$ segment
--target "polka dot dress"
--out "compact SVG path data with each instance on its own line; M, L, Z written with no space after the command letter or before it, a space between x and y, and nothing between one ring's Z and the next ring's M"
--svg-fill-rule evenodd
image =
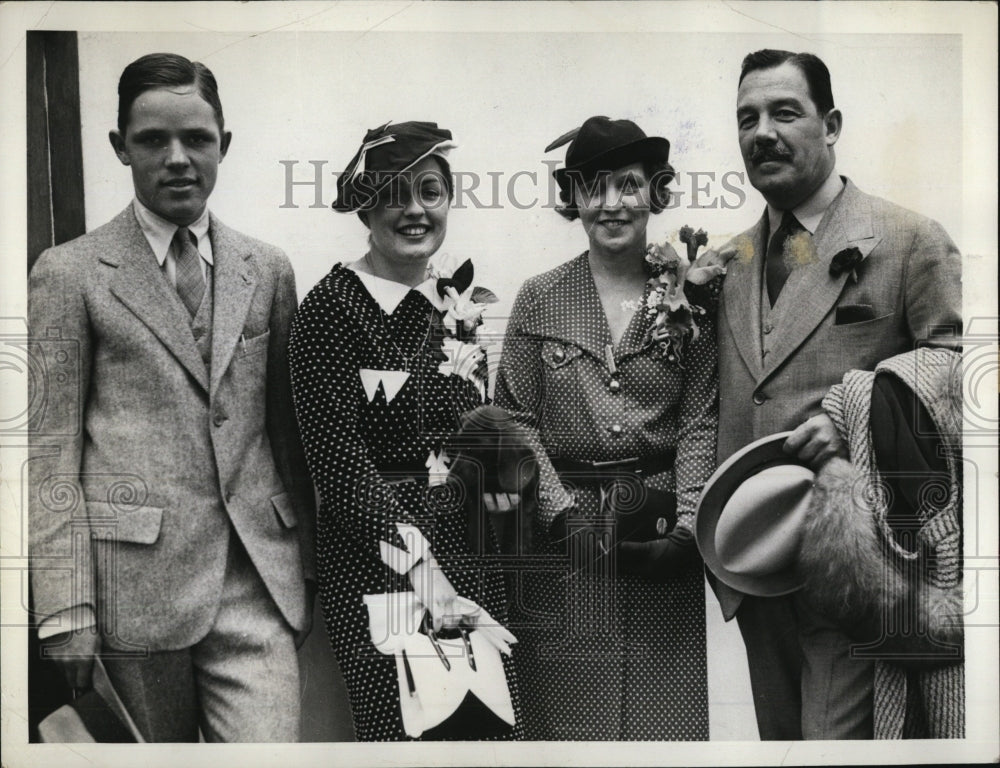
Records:
M466 519L457 500L427 487L425 463L431 450L440 451L446 438L457 429L460 415L482 403L475 384L458 376L442 376L428 344L433 308L424 295L411 290L388 316L353 271L339 264L314 287L298 309L291 332L289 352L296 412L311 474L322 498L317 525L318 574L325 621L348 689L356 735L361 741L404 740L394 657L378 653L371 639L363 595L410 590L409 580L384 565L378 546L383 540L403 549L395 523L414 524L429 542L436 559L459 594L476 602L502 623L507 612L503 574L486 561L470 560L466 537ZM361 380L362 369L409 373L400 390L389 397L383 381L370 399ZM522 734L518 692L511 658L504 657L518 725L501 736L515 739ZM460 736L469 740L480 736L472 730ZM419 482L392 482L416 476Z
M496 402L535 430L548 455L588 461L615 461L676 451L675 466L647 477L649 486L677 493L679 526L691 528L701 488L714 469L718 390L714 321L718 285L691 299L709 312L699 317L700 337L685 347L682 364L655 356L643 343L648 319L641 304L619 344L610 354L611 336L585 254L524 284L512 309L497 382ZM520 574L511 609L512 630L519 638L518 670L528 739L609 740L703 740L709 738L703 569L699 566L664 583L587 567L566 553L566 546L546 541L541 548L542 557ZM574 483L572 475L558 476L548 461L542 461L539 526L544 531L554 515L574 499L576 515L597 516L601 505L599 485Z

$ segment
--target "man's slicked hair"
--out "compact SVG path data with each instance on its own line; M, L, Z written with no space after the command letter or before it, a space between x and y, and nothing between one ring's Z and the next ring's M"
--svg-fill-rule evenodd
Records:
M783 50L763 49L746 55L742 63L739 85L746 76L752 71L772 69L786 63L791 63L801 71L807 83L810 95L820 114L824 115L835 108L829 70L820 58L810 53L796 53Z
M193 62L182 56L170 53L152 53L141 57L127 66L120 77L118 88L118 130L125 135L131 107L135 100L145 91L160 88L172 88L194 85L200 95L214 110L221 134L224 126L223 112L215 77L205 65L199 62Z

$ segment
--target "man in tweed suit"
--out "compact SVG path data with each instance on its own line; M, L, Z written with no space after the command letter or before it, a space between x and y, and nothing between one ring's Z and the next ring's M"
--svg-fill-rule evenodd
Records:
M75 688L87 688L97 654L142 734L149 741L197 741L199 728L207 741L297 741L299 694L296 648L310 628L314 503L294 419L285 345L297 298L291 266L282 251L227 228L205 206L230 143L213 74L203 65L172 54L151 54L129 64L120 78L118 127L109 134L116 155L131 171L136 196L120 215L99 229L41 255L29 278L29 324L34 337L59 341L40 345L49 374L44 381L45 410L34 432L35 459L30 463L30 551L39 636Z
M961 333L960 255L938 223L865 193L835 171L835 147L844 119L834 106L829 71L814 55L764 49L745 57L736 101L739 140L750 181L768 203L759 222L726 247L736 250L725 281L719 319L720 417L717 457L720 463L748 443L774 433L794 429L784 449L817 466L846 451L831 420L821 410L822 397L850 369L871 370L881 361L912 349L920 339L942 344ZM794 596L764 598L743 595L721 583L713 583L727 621L736 615L746 646L759 731L763 740L872 738L873 664L850 656L850 638Z

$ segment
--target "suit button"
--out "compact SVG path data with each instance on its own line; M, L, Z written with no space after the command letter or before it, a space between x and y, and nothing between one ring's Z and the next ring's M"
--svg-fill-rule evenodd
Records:
M204 334L204 329L198 328L193 329L193 335L196 340L200 340Z
M228 418L226 414L222 411L217 411L213 418L213 422L216 427L220 427Z
M773 325L770 323L765 323L763 327L763 332L766 334L770 334L773 330Z
M761 405L765 403L769 398L764 394L759 392L755 392L753 396L753 402L757 405Z

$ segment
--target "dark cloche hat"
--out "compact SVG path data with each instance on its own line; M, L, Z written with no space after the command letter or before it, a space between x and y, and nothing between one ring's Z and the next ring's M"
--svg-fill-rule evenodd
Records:
M567 188L571 173L586 178L602 171L611 171L634 162L649 160L656 162L667 162L669 155L670 141L661 137L648 137L643 130L630 120L613 120L604 116L596 116L587 119L581 127L571 130L544 148L547 152L571 142L566 154L565 166L554 171L554 176L561 188Z
M438 128L437 123L410 121L396 124L387 123L378 128L367 131L361 146L337 181L337 198L332 207L335 211L349 213L364 209L375 200L379 192L397 176L431 155L443 156L455 146L450 131Z

